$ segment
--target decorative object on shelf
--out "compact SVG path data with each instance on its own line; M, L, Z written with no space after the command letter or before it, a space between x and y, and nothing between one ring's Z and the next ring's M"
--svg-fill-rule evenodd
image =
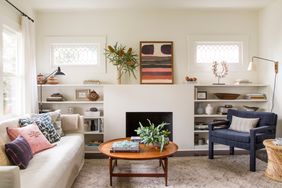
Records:
M83 101L88 100L88 95L90 91L89 89L76 89L75 94L76 92L75 98L76 100L80 100Z
M239 79L235 80L234 86L235 85L247 84L251 84L252 82L246 79Z
M197 100L207 100L207 91L197 91Z
M91 101L95 101L99 99L99 97L98 93L94 90L90 90L87 96L87 98Z
M62 94L58 93L53 93L51 96L46 98L46 101L64 101L64 98Z
M222 106L219 106L218 109L218 113L222 115L226 115L229 109L233 109L237 110L237 108L234 108L233 105L226 105Z
M47 80L47 84L59 84L59 83L58 79L54 76L50 76Z
M225 100L233 100L237 99L240 95L241 94L227 93L214 93L215 96L220 99Z
M197 82L197 78L196 77L192 77L186 76L185 79L188 83L196 83Z
M169 124L164 122L156 126L148 119L148 124L147 126L143 126L140 121L139 123L140 127L139 126L137 130L134 131L140 136L141 140L141 142L147 145L152 144L160 148L160 151L163 151L165 145L169 143L169 137L167 137L171 134L168 130L164 130L164 126Z
M129 77L132 74L136 80L136 77L135 72L138 66L137 57L139 56L133 52L131 47L127 50L126 51L126 47L120 44L116 43L116 44L112 46L110 44L106 50L105 51L106 59L108 59L111 63L117 67L118 75L118 79L117 77L118 83L119 84L121 84L121 76L122 78L123 74L128 73Z
M245 94L244 98L246 99L253 100L265 100L266 99L266 95L264 94L258 93L255 93L251 94Z
M141 41L140 44L140 83L143 84L173 84L173 42L171 41Z
M207 104L206 108L205 109L206 114L211 115L213 114L214 110L214 108L210 105L212 104Z
M47 82L47 79L52 76L54 75L55 76L62 76L66 74L62 72L60 67L56 67L58 68L55 70L47 76L45 78L42 82L42 83ZM43 106L42 99L43 101L42 94L42 84L40 84L40 100L39 113L42 113L43 107Z
M254 107L243 105L244 109L244 110L249 111L256 111L260 108L258 107Z
M43 74L42 75L41 73L37 75L37 84L45 84L46 82L46 80Z
M213 74L217 77L218 81L217 83L212 83L215 85L225 85L225 83L220 83L220 79L225 77L226 75L227 77L228 72L228 68L227 63L223 61L223 62L220 63L221 67L219 69L219 64L216 60L215 62L213 62L212 68Z
M113 142L112 145L111 152L138 152L140 151L139 144L138 142L128 141L127 140L123 141Z
M74 114L74 107L68 107L67 110L67 114Z
M263 60L266 61L274 63L274 74L275 74L273 86L272 101L271 108L271 112L273 111L274 105L275 94L276 90L277 76L279 69L279 62L271 59L259 57L258 56L254 56L253 55L252 60L249 64L248 69L248 71L251 71L253 68L253 64L255 59Z
M86 118L87 117L91 117L95 118L96 117L100 117L101 113L100 115L100 111L97 111L99 110L95 107L90 108L87 112L86 110L84 114Z
M201 103L199 103L197 109L197 114L204 114L205 110Z
M82 82L84 83L82 84L97 84L97 85L101 84L101 81L97 80L86 80Z

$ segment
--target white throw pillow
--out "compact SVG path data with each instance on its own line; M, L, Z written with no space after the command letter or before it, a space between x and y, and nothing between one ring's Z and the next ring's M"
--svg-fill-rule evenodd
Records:
M232 122L229 129L241 132L250 132L250 129L252 129L256 127L258 123L259 119L260 118L243 118L235 116L232 116Z

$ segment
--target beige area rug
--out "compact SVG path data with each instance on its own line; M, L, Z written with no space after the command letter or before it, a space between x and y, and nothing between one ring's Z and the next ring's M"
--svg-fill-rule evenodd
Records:
M282 184L271 180L264 176L264 171L266 168L266 163L258 159L257 162L257 172L249 172L249 157L246 155L240 155L230 156L226 156L217 156L212 160L208 160L207 156L195 157L177 157L169 158L168 187L175 187L183 188L187 187L216 188L282 188ZM90 159L85 161L85 165L74 183L73 188L97 188L110 187L109 183L108 160L104 159ZM122 188L159 188L164 187L164 178L121 178L113 177L113 187ZM124 171L129 171L137 168L139 172L156 171L161 170L158 167L158 161L124 161L120 160L118 163L118 167Z

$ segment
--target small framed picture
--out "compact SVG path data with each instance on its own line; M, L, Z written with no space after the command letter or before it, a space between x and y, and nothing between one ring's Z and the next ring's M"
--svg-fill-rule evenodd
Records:
M197 100L206 100L207 98L207 91L197 91Z
M88 100L87 95L88 97L89 91L90 93L89 89L77 89L76 92L75 99L78 100Z

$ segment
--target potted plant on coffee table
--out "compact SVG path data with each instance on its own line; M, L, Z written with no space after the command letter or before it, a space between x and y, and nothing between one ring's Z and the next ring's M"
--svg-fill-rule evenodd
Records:
M140 135L141 143L142 143L146 145L150 145L151 144L160 148L160 151L163 151L165 145L169 143L169 137L170 133L169 131L164 129L164 126L169 124L164 122L156 126L148 119L148 124L147 126L143 126L141 122L139 122L140 127L134 131L136 132L139 137Z

